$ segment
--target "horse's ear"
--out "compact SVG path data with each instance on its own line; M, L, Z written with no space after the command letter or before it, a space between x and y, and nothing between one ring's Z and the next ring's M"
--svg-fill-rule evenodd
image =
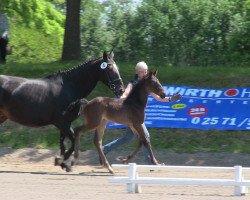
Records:
M106 51L104 51L103 56L103 60L107 61L108 60L108 56Z
M157 75L157 71L159 70L150 70L148 74L150 75L148 76L152 76L152 75L156 76Z
M153 72L151 73L155 76L156 76L158 71L157 69Z
M110 58L113 59L114 57L114 51L113 50L115 49L112 49L110 53Z
M150 70L148 73L148 75L150 78L153 74L154 73Z

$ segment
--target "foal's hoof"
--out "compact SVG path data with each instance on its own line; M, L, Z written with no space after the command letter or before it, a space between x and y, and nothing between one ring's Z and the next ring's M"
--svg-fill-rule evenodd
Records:
M105 165L102 161L101 157L99 155L99 161L100 165L104 167Z
M112 170L114 169L108 169L111 175L112 173L114 176L115 172Z
M119 156L115 159L118 161L124 163L122 164L127 164L128 158L123 156Z
M54 161L54 165L56 166L60 166L62 164L63 160L64 159L60 157L56 157Z

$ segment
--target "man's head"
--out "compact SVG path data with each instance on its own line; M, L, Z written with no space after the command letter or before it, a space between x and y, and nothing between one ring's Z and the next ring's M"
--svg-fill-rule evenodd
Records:
M138 74L138 79L140 79L144 77L147 73L148 71L148 67L146 63L142 61L137 63L135 68L136 72L137 76Z

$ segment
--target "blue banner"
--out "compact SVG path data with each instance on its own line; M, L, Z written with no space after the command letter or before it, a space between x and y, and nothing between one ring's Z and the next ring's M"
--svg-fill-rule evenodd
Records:
M250 88L236 88L216 89L200 88L181 86L171 86L165 85L164 88L168 96L178 93L182 95L182 99L176 102L167 103L159 102L149 96L146 111L146 116L145 123L147 127L158 128L182 128L205 129L235 130L250 130ZM106 128L124 128L124 125L109 122Z

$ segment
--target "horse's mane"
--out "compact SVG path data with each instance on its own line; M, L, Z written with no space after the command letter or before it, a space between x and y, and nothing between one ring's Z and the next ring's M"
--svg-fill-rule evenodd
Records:
M81 64L78 64L78 65L65 70L60 70L56 72L54 72L45 76L45 78L52 78L54 77L66 75L72 72L73 71L80 70L78 69L83 68L88 65L92 62L97 60L101 58L99 57L97 58L91 59Z
M148 77L149 77L149 73L141 79L137 81L135 85L133 87L131 91L125 99L124 102L128 102L132 95L133 96L135 92L135 90L139 90L137 88L142 84L143 84Z

